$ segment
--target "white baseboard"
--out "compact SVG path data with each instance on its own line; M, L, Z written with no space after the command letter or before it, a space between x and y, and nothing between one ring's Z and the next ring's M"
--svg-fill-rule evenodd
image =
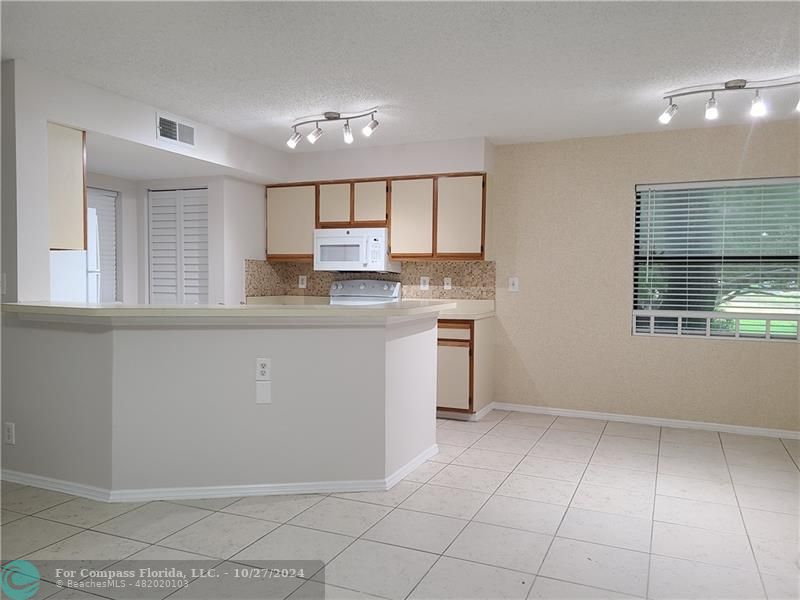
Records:
M433 445L421 453L416 457L398 469L384 480L385 484L384 490L388 490L405 477L430 458L438 453L438 444L433 444Z
M490 403L475 413L474 414L451 411L445 409L437 410L437 418L442 418L454 420L469 421L478 421L494 408L494 403Z
M182 500L206 498L238 497L262 495L325 493L343 492L384 491L389 489L424 462L438 452L438 446L434 444L384 479L305 482L293 483L184 487L110 490L6 469L2 470L2 478L7 481L66 493L99 501L116 502L139 502L157 500Z
M54 478L46 477L6 469L2 469L2 479L7 481L65 493L94 500L103 501L110 501L110 490L103 488L70 482Z
M493 409L532 413L547 414L555 416L566 416L605 420L676 428L693 429L698 429L746 435L772 437L790 439L800 439L800 431L786 430L706 422L641 416L612 413L566 409L510 403L494 402L489 407Z

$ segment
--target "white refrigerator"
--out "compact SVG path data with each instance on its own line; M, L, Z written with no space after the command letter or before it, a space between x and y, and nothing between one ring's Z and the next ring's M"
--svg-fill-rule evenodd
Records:
M79 250L50 250L50 302L83 303L100 303L100 283L98 229L98 224L96 210L91 208L87 212L87 251Z

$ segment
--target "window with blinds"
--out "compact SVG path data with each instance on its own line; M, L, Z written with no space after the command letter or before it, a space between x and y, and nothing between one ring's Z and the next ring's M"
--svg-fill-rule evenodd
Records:
M689 184L641 185L636 187L634 262L633 333L648 335L687 335L711 337L783 340L798 340L798 322L800 318L800 178L730 181Z
M149 191L149 260L150 302L156 304L204 304L208 302L208 189Z

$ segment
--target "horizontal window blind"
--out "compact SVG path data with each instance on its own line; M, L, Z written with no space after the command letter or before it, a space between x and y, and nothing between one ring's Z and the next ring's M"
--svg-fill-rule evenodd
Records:
M634 333L751 337L774 339L797 339L797 321L800 317L800 178L715 182L686 185L643 185L636 188L634 267Z

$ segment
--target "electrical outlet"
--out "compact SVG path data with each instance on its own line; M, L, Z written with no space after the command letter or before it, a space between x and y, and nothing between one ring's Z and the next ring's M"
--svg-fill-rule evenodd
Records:
M420 279L420 290L424 291L429 290L430 278L427 276L421 276Z
M271 359L265 358L256 358L256 381L260 382L263 381L271 381Z
M445 277L443 280L443 289L446 290L451 290L452 288L452 279L449 277Z
M509 277L508 280L508 291L511 292L518 292L519 290L519 278L514 276L515 277Z
M15 437L15 423L11 422L5 422L3 430L3 434L4 444L15 445L16 442Z
M306 289L307 287L307 276L305 275L299 275L298 278L298 288L301 289Z

